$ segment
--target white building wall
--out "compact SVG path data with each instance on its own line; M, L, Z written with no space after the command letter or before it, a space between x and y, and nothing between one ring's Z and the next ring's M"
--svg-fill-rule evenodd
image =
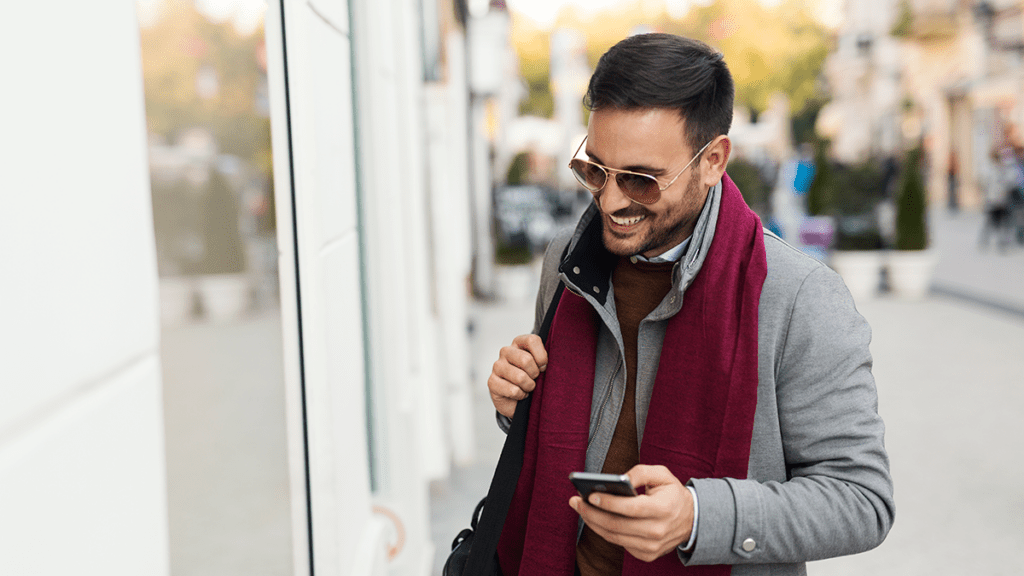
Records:
M459 461L469 460L473 443L461 435L470 428L466 322L469 243L465 81L457 72L449 83L425 86L418 0L352 0L284 0L282 36L280 15L272 5L267 27L268 53L287 54L270 72L276 186L280 245L286 246L294 234L297 258L281 253L282 278L293 265L297 270L301 343L285 351L289 378L304 381L308 447L314 571L319 575L429 575L433 560L428 511L428 481L447 475L453 452ZM301 414L302 398L293 398L288 411ZM448 41L449 69L459 58ZM282 301L290 299L289 287L282 284Z
M461 465L469 464L475 456L469 347L467 328L472 250L472 240L468 156L468 91L465 72L465 46L462 35L451 31L445 40L448 73L445 83L434 83L425 87L426 132L429 173L430 242L436 313L441 328L437 339L439 346L439 368L444 404L441 412L445 417L447 440L453 463Z
M61 3L59 18L52 3L30 2L8 5L0 22L0 51L4 72L1 114L0 187L5 216L0 227L0 263L0 509L0 574L160 575L169 571L163 431L158 351L157 278L147 162L140 43L134 3L129 0L94 3Z
M403 544L394 550L389 566L391 574L427 574L432 564L434 548L429 536L428 481L446 474L449 459L441 418L443 399L439 375L438 348L439 329L433 305L428 230L425 99L417 0L357 0L353 5L353 19L360 184L369 327L370 374L374 393L374 462L379 472L374 501L404 533Z
M268 53L287 57L268 71L273 105L272 124L280 246L289 246L294 235L296 254L281 253L282 277L289 268L297 269L298 290L282 285L282 301L294 297L300 304L301 333L286 339L286 363L296 369L286 370L286 379L303 378L308 445L313 567L317 575L337 576L383 574L385 570L386 520L372 514L366 412L360 245L356 191L351 59L352 46L347 3L336 0L284 0L283 24L275 3L270 3L267 25ZM291 398L290 414L301 409L301 398Z

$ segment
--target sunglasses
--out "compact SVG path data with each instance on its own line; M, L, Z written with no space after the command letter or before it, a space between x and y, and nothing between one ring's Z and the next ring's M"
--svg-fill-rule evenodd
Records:
M597 163L577 158L572 159L569 164L569 168L579 183L595 195L604 188L607 183L609 175L614 175L617 185L624 195L634 202L647 205L656 203L660 198L661 193L675 182L691 165L711 143L710 140L667 185L661 186L658 180L652 175L607 167ZM587 139L586 136L574 155L574 157L579 153Z

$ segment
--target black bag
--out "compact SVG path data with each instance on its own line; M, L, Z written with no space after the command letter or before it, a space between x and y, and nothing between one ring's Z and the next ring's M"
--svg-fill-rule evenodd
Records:
M474 539L474 534L477 529L478 522L486 502L486 496L477 505L473 513L470 527L461 531L452 542L452 551L446 561L442 572L442 576L462 576L466 574L465 568L470 556L470 552ZM496 565L490 573L496 575L500 575L500 569Z
M518 480L522 465L525 445L527 423L532 396L528 396L518 402L486 497L478 503L471 519L471 527L460 532L453 541L451 553L446 561L442 572L442 576L502 576L496 552L501 532ZM542 340L546 341L557 305L565 285L560 281L542 324L539 334Z

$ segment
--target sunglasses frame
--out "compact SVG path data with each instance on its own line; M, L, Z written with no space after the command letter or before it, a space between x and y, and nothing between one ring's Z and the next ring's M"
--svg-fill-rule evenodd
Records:
M656 177L652 175L626 170L612 168L592 161L575 158L583 147L589 135L582 141L569 163L569 167L577 181L593 194L601 191L608 184L609 176L615 177L617 184L624 195L634 202L645 205L651 205L660 200L661 193L672 185L693 163L714 140L709 141L694 156L666 185L662 186ZM648 201L642 201L635 198L622 187L617 178L618 174L629 174L651 180L658 189L658 193L654 200ZM593 189L578 176L576 171L572 169L573 162L577 160L598 167L604 172L605 177L604 182L600 187Z

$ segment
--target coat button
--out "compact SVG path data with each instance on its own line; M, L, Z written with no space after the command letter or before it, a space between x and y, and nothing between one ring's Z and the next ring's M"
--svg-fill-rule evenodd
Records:
M580 273L580 269L578 266L573 268L573 273L577 275L581 274Z
M600 293L600 289L598 286L594 286L593 289L594 292L598 294Z
M756 542L752 538L748 538L743 541L742 545L742 549L747 552L752 552L756 547Z

